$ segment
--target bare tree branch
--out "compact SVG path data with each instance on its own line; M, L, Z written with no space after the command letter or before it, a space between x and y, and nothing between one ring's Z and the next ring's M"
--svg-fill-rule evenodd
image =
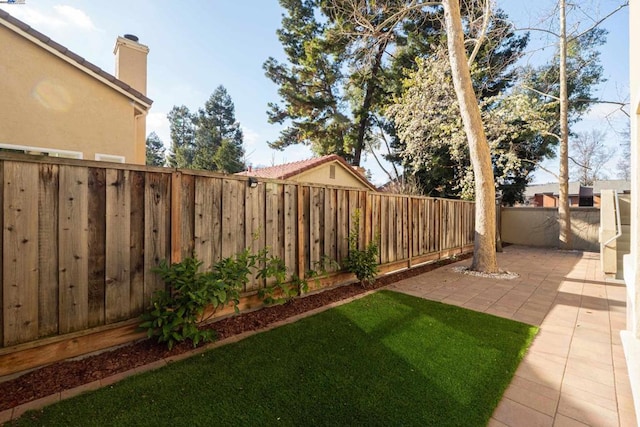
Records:
M603 22L609 18L620 10L629 5L629 0L621 4L615 9L597 21L594 22L594 24L580 33L569 37L568 40L571 41L575 40L588 33L597 27Z

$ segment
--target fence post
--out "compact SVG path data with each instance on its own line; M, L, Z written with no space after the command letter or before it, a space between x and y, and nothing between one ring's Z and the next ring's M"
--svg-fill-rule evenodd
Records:
M171 263L179 263L182 259L182 253L181 248L182 238L181 234L182 214L182 173L177 170L172 173L171 178L171 217L170 221L171 227L170 231L171 235L170 249L171 255Z

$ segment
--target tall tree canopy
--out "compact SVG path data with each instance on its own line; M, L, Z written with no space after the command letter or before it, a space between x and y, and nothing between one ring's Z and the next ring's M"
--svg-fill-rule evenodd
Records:
M269 103L268 118L271 123L286 124L278 139L269 143L272 148L280 149L295 144L308 144L317 155L335 153L350 159L352 152L352 145L349 134L352 128L352 121L344 107L343 92L343 67L345 55L345 45L342 40L327 37L327 22L321 23L316 17L319 13L319 0L280 0L280 4L285 10L282 20L282 28L277 31L278 38L283 45L288 63L281 63L271 57L263 64L267 77L279 86L278 92L283 104Z
M235 117L235 106L229 94L223 86L218 86L202 108L196 113L191 113L186 106L174 106L168 115L172 144L168 162L171 167L200 169L230 173L241 172L244 168L244 159L243 136L240 126Z
M194 117L187 107L183 105L173 107L167 116L170 128L171 146L170 152L168 156L168 165L172 167L185 168L190 168L193 161L195 136L195 128Z
M192 167L198 169L215 170L227 173L241 172L244 168L243 159L244 155L243 142L243 135L239 124L235 118L235 106L226 89L222 86L218 86L206 102L203 108L199 109L195 120L196 126L193 163Z
M163 143L155 132L151 132L146 139L146 165L157 166L164 166L166 161L165 156L165 148Z
M400 49L394 66L398 70L413 67L413 72L404 72L405 78L402 85L396 89L393 102L386 112L395 123L398 137L393 142L393 154L388 158L399 162L405 167L405 175L414 175L425 193L432 196L473 198L473 172L454 92L444 48L446 40L442 23L442 9L435 8L427 15L430 25L419 32L410 34ZM535 167L535 162L551 153L547 140L542 139L533 129L549 116L542 111L526 110L540 106L522 92L512 88L517 78L515 65L527 45L528 35L517 36L503 11L497 10L490 15L484 27L483 43L468 43L465 51L471 62L471 74L475 93L479 101L492 152L493 166L497 185L506 203L512 203L520 199L528 181L527 176ZM485 1L462 2L461 16L466 40L476 40L482 28Z

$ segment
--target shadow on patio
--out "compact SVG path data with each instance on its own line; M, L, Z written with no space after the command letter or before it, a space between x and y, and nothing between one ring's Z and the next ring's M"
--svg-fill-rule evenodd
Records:
M599 254L513 246L508 246L498 257L499 267L521 276L512 280L499 280L465 275L451 270L455 265L470 265L468 260L392 284L389 288L413 295L540 326L540 331L491 419L490 426L637 426L625 360L619 333L626 325L626 290L623 281L606 278L600 271Z

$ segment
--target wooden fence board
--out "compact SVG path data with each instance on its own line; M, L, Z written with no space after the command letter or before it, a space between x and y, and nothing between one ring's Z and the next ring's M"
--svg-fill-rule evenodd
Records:
M146 305L145 300L144 288L145 274L152 274L145 271L144 253L145 237L145 173L138 171L132 171L130 176L131 182L130 236L130 282L131 298L130 307L132 316L136 316L142 313Z
M265 186L265 244L269 251L270 255L279 257L284 260L283 230L284 206L283 186L279 184L267 182Z
M106 191L106 268L105 291L105 321L109 323L128 319L130 315L130 295L131 291L130 278L130 238L131 200L130 171L109 169L106 173L107 184Z
M303 278L308 270L311 268L309 263L310 257L310 225L309 221L310 203L310 187L308 186L298 185L298 228L299 232L298 239L298 273L299 277Z
M4 346L30 341L38 337L38 273L37 269L38 259L38 186L39 174L37 165L25 165L7 161L4 168L4 226L3 237L4 241L3 262L3 290Z
M297 199L297 186L290 184L284 184L284 260L287 267L287 275L290 276L294 274L298 274L297 267L298 218L297 213L298 204Z
M214 240L217 244L221 240L214 235L214 216L220 212L214 209L214 198L220 194L213 191L214 182L221 182L213 178L205 177L195 177L194 234L194 252L198 259L203 263L201 267L203 271L210 271L213 265L217 261L214 257Z
M324 234L324 189L316 187L311 187L310 192L310 215L309 219L310 223L310 268L316 270L320 263L324 250L323 240Z
M284 261L284 246L283 242L284 226L284 209L283 186L280 184L265 182L265 218L264 222L265 246L268 250L270 256L278 257ZM273 279L269 279L270 281L264 284L268 286L273 283Z
M222 243L222 257L224 258L236 255L244 249L245 239L244 194L244 187L247 182L225 179L222 185L222 234L223 238Z
M360 249L378 236L381 272L468 249L473 241L474 203L367 192L363 190L314 186L267 180L250 189L245 179L208 173L186 172L139 167L104 167L100 164L34 162L9 159L0 161L0 190L3 202L0 212L4 241L0 248L0 343L20 343L136 317L149 304L153 292L166 286L152 270L162 260L180 260L194 251L208 268L223 256L233 256L247 247L255 253L268 245L271 255L283 258L289 274L303 275L326 255L339 262L347 257L349 235L355 210L360 209ZM15 285L18 275L27 296L16 296ZM253 280L244 291L256 290L264 283ZM25 326L15 333L15 322L24 322ZM23 198L18 183L32 196ZM28 218L22 214L25 210L39 213Z
M59 206L60 213L59 234L59 255L60 273L59 280L60 286L59 303L60 307L59 316L59 327L61 334L88 328L88 168L69 166L60 167Z
M266 195L264 182L258 182L257 186L253 188L249 187L244 181L239 181L245 188L245 201L244 206L245 228L245 241L243 249L245 248L249 249L251 253L256 254L260 252L265 246L266 239L265 232L265 199ZM263 281L256 278L256 272L251 272L245 291L259 289L264 285ZM263 267L259 264L258 268Z
M336 197L336 190L331 188L325 189L324 208L324 256L333 261L337 260L337 210L336 206L337 202ZM336 268L330 265L324 265L328 272L336 271Z
M181 181L180 201L182 212L181 216L180 251L183 258L192 256L194 252L194 248L195 240L194 236L195 220L194 208L195 202L195 176L183 174Z
M337 258L338 263L343 263L347 256L348 252L348 245L349 223L350 219L349 217L348 194L346 190L338 189L337 192L337 247L338 251Z
M160 173L147 173L145 184L145 256L144 263L146 273L144 279L144 300L145 306L149 305L154 292L165 288L164 282L151 270L159 265L162 260L170 261L171 252L170 244L171 236L171 220L170 211L171 189L171 175Z
M58 285L58 189L58 165L42 164L39 168L38 228L38 267L39 301L38 316L39 336L43 337L58 333Z
M89 168L88 175L88 213L87 217L88 223L88 250L89 254L88 271L88 323L89 327L105 324L105 278L106 272L105 268L106 244L106 170L102 168Z

